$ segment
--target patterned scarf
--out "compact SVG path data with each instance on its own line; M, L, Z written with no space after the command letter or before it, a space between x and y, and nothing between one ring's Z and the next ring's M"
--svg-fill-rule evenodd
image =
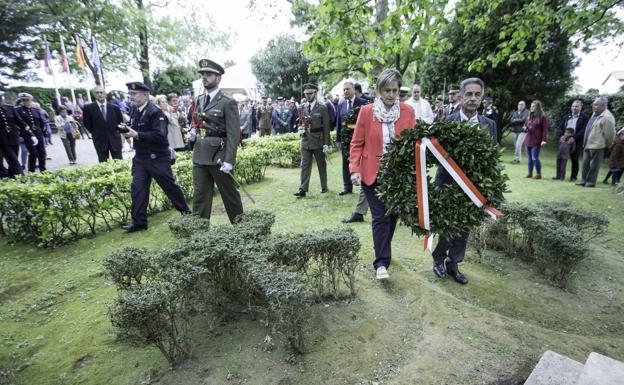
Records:
M391 138L395 136L394 124L400 117L400 109L399 100L397 99L391 108L387 110L385 105L380 97L376 97L374 102L373 111L373 118L378 121L387 126Z

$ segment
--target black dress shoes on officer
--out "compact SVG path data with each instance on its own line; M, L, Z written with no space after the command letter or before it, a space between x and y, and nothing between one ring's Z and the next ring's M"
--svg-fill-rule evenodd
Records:
M468 283L468 279L458 270L448 270L447 272L449 276L451 276L456 282L461 284L464 285Z
M139 231L147 230L147 225L139 225L131 224L127 224L122 226L122 230L123 228L127 233L131 233Z
M341 196L348 195L346 194L350 194L353 192L351 191L343 191L341 192L337 195Z
M433 269L434 274L438 277L440 278L444 278L446 274L445 268L443 263L434 262Z
M326 188L322 189L321 189L320 193L323 194L328 192L329 190Z
M362 214L354 213L348 217L342 220L342 223L348 223L359 222L363 222L364 220L363 216Z
M299 198L302 198L306 196L306 192L304 190L300 189L299 190L299 191L293 194L295 196Z

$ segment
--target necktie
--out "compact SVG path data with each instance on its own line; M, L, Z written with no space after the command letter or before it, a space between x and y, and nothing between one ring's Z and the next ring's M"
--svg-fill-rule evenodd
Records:
M312 104L308 104L308 114L311 114Z
M100 109L103 117L105 121L107 117L106 111L106 108L104 104L100 104Z
M205 98L204 107L202 108L206 109L209 104L211 99L210 95L207 94Z
M351 111L352 107L352 101L350 100L348 100L348 106L347 113L349 113Z

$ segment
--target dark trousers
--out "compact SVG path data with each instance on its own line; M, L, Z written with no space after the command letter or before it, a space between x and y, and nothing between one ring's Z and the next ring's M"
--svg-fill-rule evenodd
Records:
M578 176L579 168L579 157L582 157L583 152L582 141L583 140L578 140L576 145L575 152L574 150L571 154L570 152L571 170L570 180L576 180Z
M110 148L108 148L103 150L99 149L96 149L97 157L98 155L98 160L100 163L105 162L109 159L109 155L110 153L110 158L114 159L118 159L121 160L122 158L122 150L116 151Z
M441 236L437 245L432 253L433 258L436 263L442 263L447 257L448 259L446 266L449 271L450 270L456 271L458 263L464 260L469 234L469 230L463 230L458 235L451 237L447 237Z
M138 159L135 157L132 163L132 175L131 194L132 198L131 209L132 222L136 225L143 226L147 226L147 211L149 200L151 180L154 179L170 200L175 208L182 213L189 212L190 210L185 200L184 195L180 187L176 184L168 157L161 157L154 159Z
M568 159L564 159L558 157L556 161L556 178L561 180L565 180L566 168L567 163Z
M322 190L327 189L327 171L325 155L321 148L312 150L301 148L301 181L300 190L308 192L311 174L312 164L312 157L314 156L318 168L321 186Z
M350 178L349 163L349 154L346 150L341 143L342 163L343 188L343 191L352 192L353 186L352 188L352 183Z
M35 146L32 145L29 140L25 140L29 154L28 157L28 168L29 172L35 172L37 165L37 161L40 172L46 171L46 161L47 153L45 147L45 143L43 133L37 129L33 133L39 143Z
M602 183L608 183L609 178L612 178L612 184L614 185L620 183L620 181L623 171L623 169L610 169Z
M8 169L6 169L6 176L11 177L11 178L17 175L22 175L23 171L18 158L19 145L9 145L0 143L0 162L4 158L8 165Z
M70 134L68 134L66 138L61 139L70 162L75 162L76 160L76 156L75 145L76 141L74 137Z
M595 185L598 177L599 170L604 158L604 149L584 149L584 153L582 167L582 182L583 182L589 185Z
M220 171L220 166L216 165L205 165L193 164L193 186L194 190L193 201L193 213L198 215L203 218L210 219L214 192L214 184L218 188L226 210L230 222L233 223L236 217L243 213L242 201L235 181L232 175Z
M372 219L372 231L375 253L375 260L373 264L375 269L381 266L388 267L391 262L391 244L397 221L397 216L387 216L385 205L379 199L376 194L377 181L373 185L368 186L362 182L362 188L366 196L371 213Z

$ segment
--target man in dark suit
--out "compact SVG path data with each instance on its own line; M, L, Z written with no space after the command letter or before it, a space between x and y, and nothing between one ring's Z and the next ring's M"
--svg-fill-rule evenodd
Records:
M321 193L328 192L327 182L326 155L329 148L329 133L330 129L329 114L324 102L317 100L318 87L313 84L304 84L304 94L308 103L303 109L303 121L301 145L301 183L298 192L293 194L299 198L302 198L306 196L309 186L312 164L312 158L314 155L319 173L321 185Z
M135 155L132 162L131 207L132 224L121 226L129 233L147 229L147 211L149 200L151 180L155 180L172 203L174 207L184 215L191 214L180 186L176 184L171 167L171 154L167 137L167 131L168 121L162 110L149 101L149 88L141 82L131 82L126 84L128 88L132 106L130 127L122 125L125 137L132 137L134 141Z
M97 86L91 91L96 101L92 103L85 105L83 109L83 123L92 136L94 146L96 150L99 163L104 162L109 158L109 154L112 159L122 159L122 140L117 127L121 123L123 123L123 116L120 109L117 105L106 102L106 93L103 87Z
M199 61L199 72L202 78L205 93L196 98L196 113L202 117L201 127L196 127L191 130L191 141L195 142L193 150L193 213L210 220L215 183L220 193L229 219L232 224L236 217L243 213L243 207L236 181L231 173L236 160L237 148L240 142L240 120L237 102L223 93L219 88L220 81L225 72L224 67L206 58Z
M25 140L32 140L32 134L26 124L13 106L4 103L4 92L0 91L0 163L2 163L2 158L6 159L8 166L6 170L6 176L13 178L17 175L23 175L23 170L18 158L19 148L19 140L21 136Z
M564 135L566 128L571 128L574 133L575 145L576 143L575 150L570 154L571 166L571 172L570 181L576 181L579 170L579 158L583 153L584 148L583 145L585 131L589 118L587 115L582 112L582 102L579 100L574 100L571 106L571 113L563 117L557 132L557 139Z
M461 101L461 108L453 114L449 115L446 119L448 121L466 121L470 124L474 124L476 129L487 129L492 139L492 145L497 146L497 130L495 122L488 118L478 114L477 110L481 104L484 91L484 84L482 80L478 78L469 78L462 81L459 90L459 94ZM464 259L468 238L469 232L466 228L459 235L452 237L440 237L438 244L432 253L433 259L433 270L436 276L443 278L447 273L457 282L461 284L468 284L468 279L458 270L458 264ZM435 186L441 188L450 187L455 181L443 168L439 168L435 180Z
M33 135L30 137L23 137L25 143L28 151L28 172L35 172L38 163L40 172L46 171L46 159L47 155L44 138L45 128L45 122L39 108L35 108L33 104L33 96L27 93L20 93L18 96L22 106L15 108L21 118L29 127L30 131Z

